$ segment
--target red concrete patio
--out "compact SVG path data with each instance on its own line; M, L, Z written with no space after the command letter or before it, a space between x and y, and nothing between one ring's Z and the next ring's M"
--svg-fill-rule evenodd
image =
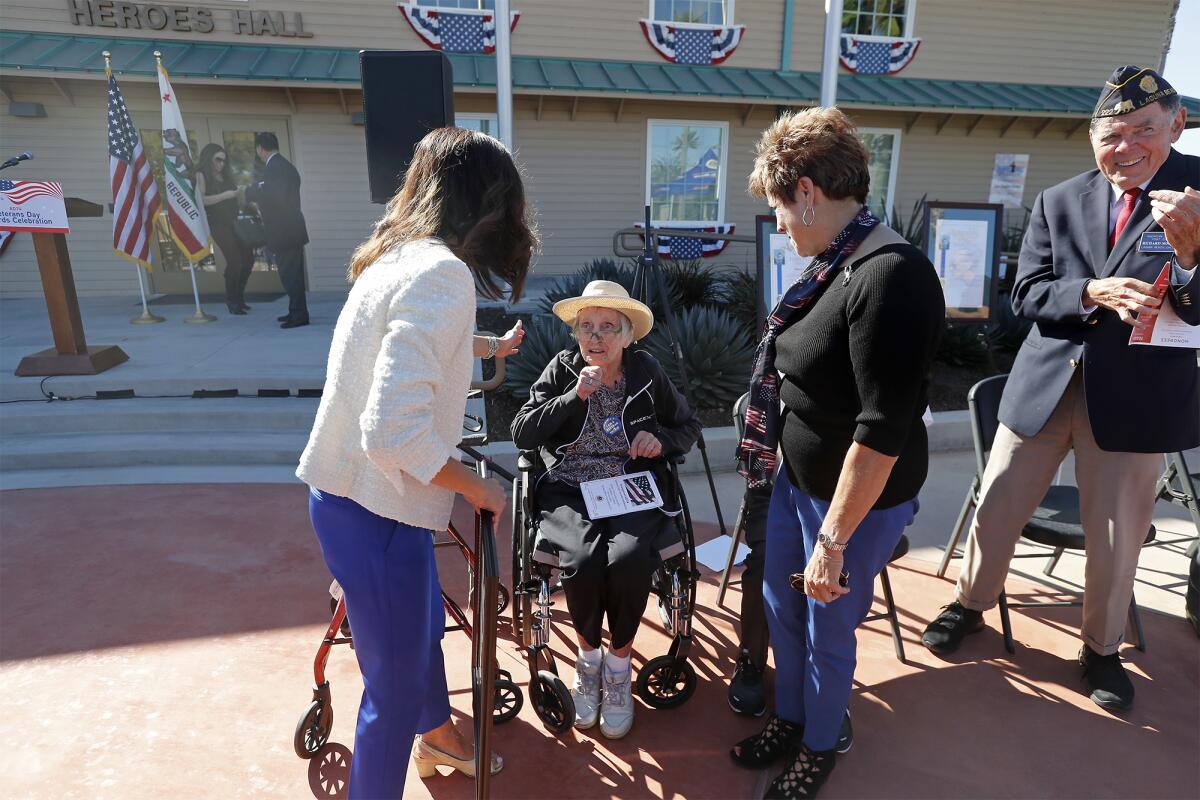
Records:
M20 490L0 494L0 673L7 696L1 764L8 798L343 797L360 684L352 652L336 648L329 663L336 717L331 742L317 758L305 763L292 753L292 731L310 696L312 658L328 618L326 572L307 520L305 487L272 485L192 485ZM1018 652L1007 656L996 628L974 638L951 663L931 657L917 642L921 627L949 597L950 585L931 576L935 565L909 557L891 568L910 663L896 660L886 622L871 623L861 632L858 683L851 705L857 740L826 788L827 798L1194 798L1200 795L1200 646L1182 619L1144 611L1148 652L1125 651L1138 695L1135 711L1120 717L1101 711L1080 692L1076 608L1022 609L1013 613ZM759 726L728 711L724 681L735 651L736 583L722 608L715 608L716 576L706 572L700 591L695 657L700 683L694 698L680 709L659 712L640 704L631 736L613 743L592 732L551 736L526 704L518 719L495 730L507 767L493 782L493 797L747 798L757 796L768 777L734 767L725 755L728 745ZM468 646L462 633L450 633L445 642L455 713L469 713ZM422 782L410 768L408 796L444 799L473 797L473 783L457 774ZM637 643L635 666L664 651L666 640L652 612ZM500 663L523 683L528 677L505 620L501 621ZM443 582L464 599L465 571L456 552L443 550ZM1021 599L1047 591L1012 580L1009 594ZM559 624L555 652L567 657L566 626Z

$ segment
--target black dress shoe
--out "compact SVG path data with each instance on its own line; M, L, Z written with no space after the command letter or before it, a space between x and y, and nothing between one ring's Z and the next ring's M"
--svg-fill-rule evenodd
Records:
M227 303L227 307L228 311L231 315L245 315L246 312L239 305L232 303Z
M1128 710L1132 707L1134 698L1134 688L1125 671L1118 654L1098 655L1085 644L1079 652L1079 661L1084 669L1084 676L1090 690L1090 699L1103 708L1116 711Z
M240 301L238 305L243 312L247 312L251 310L251 307L243 301Z
M964 637L984 629L983 612L968 609L957 602L953 602L943 608L942 613L927 626L922 636L922 644L934 653L945 655L952 653L958 649Z
M306 318L302 319L288 319L279 326L283 329L290 329L305 326L309 324L309 320Z
M288 322L291 318L290 314L286 314L281 316L277 317L277 322Z
M735 713L757 717L765 712L766 705L765 692L762 679L763 669L754 663L748 651L742 649L729 685L727 697L729 705Z

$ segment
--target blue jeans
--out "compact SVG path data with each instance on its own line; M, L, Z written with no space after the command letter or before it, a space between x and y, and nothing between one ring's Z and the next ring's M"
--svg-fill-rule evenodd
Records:
M788 576L805 569L815 547L817 537L830 504L792 486L785 467L778 472L768 514L764 585L764 601L776 668L776 715L804 727L804 743L814 752L833 749L848 704L856 661L856 628L868 614L873 600L875 579L890 559L905 527L912 522L918 506L915 499L890 508L870 511L853 535L843 554L850 592L830 603L818 602L791 588Z
M364 687L359 711L348 791L349 800L377 800L402 797L413 736L437 728L451 717L441 644L445 620L431 532L376 515L349 499L326 493L310 488L310 517L328 568L343 589Z

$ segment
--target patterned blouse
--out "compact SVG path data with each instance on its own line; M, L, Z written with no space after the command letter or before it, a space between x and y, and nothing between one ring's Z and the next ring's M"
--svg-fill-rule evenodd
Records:
M576 487L582 482L613 477L620 474L628 458L629 442L625 432L622 417L626 399L626 383L623 375L613 387L602 385L589 396L589 411L579 438L563 449L564 458L553 470L553 479Z

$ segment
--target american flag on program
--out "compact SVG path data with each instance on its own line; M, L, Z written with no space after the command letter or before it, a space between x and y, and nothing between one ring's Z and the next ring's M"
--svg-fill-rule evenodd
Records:
M117 253L149 268L154 220L161 206L158 190L138 133L131 119L116 81L110 71L108 77L108 131L110 162L110 173L113 197L113 246Z
M37 197L44 196L63 198L62 186L57 182L45 181L20 181L15 183L10 180L0 180L0 192L16 205L21 205Z

